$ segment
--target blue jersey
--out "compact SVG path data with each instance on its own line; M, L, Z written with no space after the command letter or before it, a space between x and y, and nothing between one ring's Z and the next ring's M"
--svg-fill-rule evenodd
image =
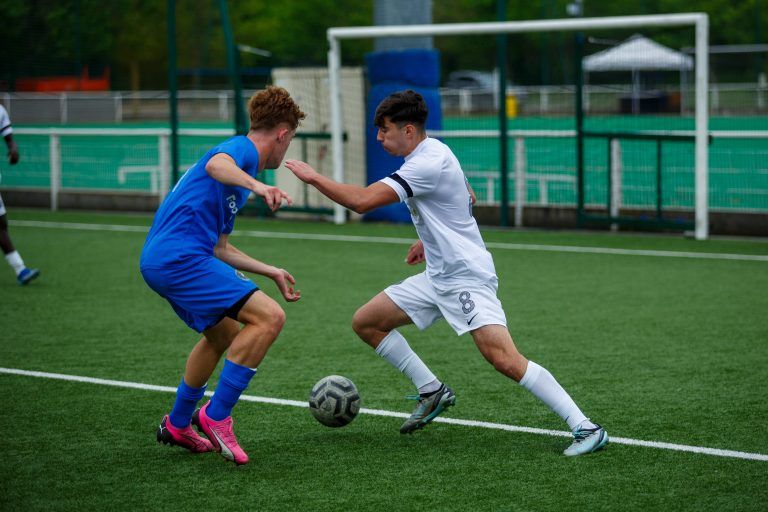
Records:
M250 192L247 188L225 185L209 176L205 169L206 164L215 154L224 153L230 156L238 166L254 178L258 172L259 156L253 143L246 136L235 136L212 148L193 166L185 173L160 206L156 214L141 255L140 266L144 268L162 268L174 265L193 262L196 258L213 256L214 247L222 234L229 234L233 230L236 213L245 205Z

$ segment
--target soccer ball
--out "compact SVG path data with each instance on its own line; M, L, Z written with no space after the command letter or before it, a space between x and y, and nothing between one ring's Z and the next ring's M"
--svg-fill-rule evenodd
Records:
M323 378L315 384L311 391L309 399L309 409L313 416L322 424L331 427L341 427L347 425L357 416L360 406L360 397L357 389L353 382L344 376L332 375Z

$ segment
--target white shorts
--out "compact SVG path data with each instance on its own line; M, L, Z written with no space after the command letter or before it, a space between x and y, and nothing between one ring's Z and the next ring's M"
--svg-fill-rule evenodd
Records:
M467 283L445 293L438 292L430 283L425 272L407 278L401 283L387 287L384 292L393 302L405 312L420 330L424 330L443 317L454 330L459 335L486 325L507 325L504 311L496 295L497 288L489 284Z
M1 194L0 197L0 216L5 215L6 213L6 211L2 198Z

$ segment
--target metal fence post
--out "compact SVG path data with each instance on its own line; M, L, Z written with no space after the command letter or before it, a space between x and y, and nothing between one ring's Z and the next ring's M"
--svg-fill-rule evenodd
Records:
M524 137L515 137L515 204L514 223L515 227L523 227L523 210L526 198L526 169L527 163L525 141Z
M67 124L68 120L68 113L67 96L65 92L60 95L60 124Z
M118 124L122 123L123 119L123 107L122 94L119 92L117 92L114 99L115 103L115 123Z
M614 218L619 216L620 211L622 204L622 157L620 140L617 138L611 138L610 141L610 181L611 185L610 198L610 216ZM615 231L619 226L615 223L611 223L611 230Z
M218 92L218 113L220 121L227 121L229 117L228 110L228 97L227 93L223 92Z
M168 134L162 134L158 136L159 183L158 191L159 199L161 203L168 193L170 189L171 170L170 153L170 143Z
M59 135L51 133L49 141L50 176L50 202L52 211L58 211L58 198L61 186L61 152Z

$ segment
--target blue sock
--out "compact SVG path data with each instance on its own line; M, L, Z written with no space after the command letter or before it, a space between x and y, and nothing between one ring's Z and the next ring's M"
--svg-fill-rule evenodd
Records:
M229 360L225 360L224 367L221 373L217 387L213 396L206 410L207 416L216 421L220 421L231 415L231 411L239 399L243 391L247 388L252 377L256 374L255 370L234 363Z
M172 410L169 416L171 424L178 428L184 428L190 424L191 418L198 403L204 395L206 387L197 388L187 385L182 377L181 382L177 390L177 396Z

